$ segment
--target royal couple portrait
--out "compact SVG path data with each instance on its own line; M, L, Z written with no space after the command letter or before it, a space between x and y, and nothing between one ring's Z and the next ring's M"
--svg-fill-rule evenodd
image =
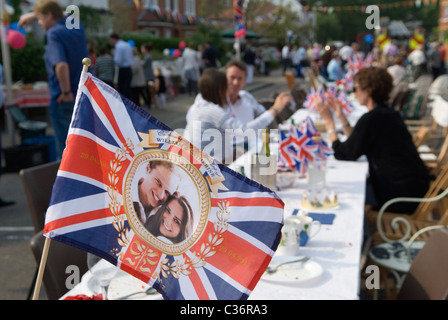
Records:
M188 179L179 167L170 161L162 160L151 160L140 165L139 174L136 173L132 186L133 207L138 218L142 224L153 236L166 243L171 244L176 244L188 239L193 232L194 228L194 212L190 203L192 199L180 190L181 183ZM192 187L188 188L190 192Z

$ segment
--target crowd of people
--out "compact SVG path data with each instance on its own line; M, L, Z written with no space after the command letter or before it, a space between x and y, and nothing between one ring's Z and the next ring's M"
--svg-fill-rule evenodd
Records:
M429 175L417 152L400 114L388 106L390 92L406 74L406 69L410 69L414 80L424 73L430 73L434 78L445 73L445 51L437 42L431 43L426 50L420 46L411 51L392 42L382 50L375 45L369 52L361 51L357 42L337 48L333 46L324 47L317 43L308 46L285 44L279 51L268 45L255 48L248 44L242 54L242 59L231 59L226 65L221 66L221 54L209 41L203 48L188 44L182 55L182 76L186 81L187 93L196 97L186 116L186 138L224 164L230 164L238 155L239 150L244 153L248 148L247 137L232 137L230 142L226 137L226 130L241 131L263 129L270 125L294 98L286 91L278 95L270 108L263 107L244 87L253 81L255 74L270 75L272 61L279 60L283 71L294 70L296 77L304 77L303 67L315 67L322 76L330 81L336 81L343 78L350 58L364 59L368 53L372 55L372 66L359 70L354 79L354 92L359 102L368 107L368 111L352 129L338 103L330 99L319 103L317 110L324 120L337 160L355 160L361 155L366 155L369 162L372 205L379 206L394 197L403 196L419 197L424 195L429 185ZM81 66L79 62L89 53L83 27L75 31L62 27L65 22L62 8L54 1L42 0L36 3L34 12L21 17L19 25L25 25L35 18L47 32L47 48L45 56L51 94L50 115L56 133L59 158L64 148L73 108ZM153 68L152 45L148 42L138 48L123 40L115 33L110 35L109 42L113 49L100 48L98 57L90 51L90 55L93 59L92 72L101 80L116 87L118 91L138 104L150 109L152 102L152 87L160 107L165 108L167 87L161 68ZM204 138L204 133L211 128L221 135L221 145L214 144L212 150L207 149L213 140ZM344 124L343 132L348 138L342 143L335 132L333 114ZM396 211L411 213L414 207L400 206ZM71 50L64 50L68 45Z

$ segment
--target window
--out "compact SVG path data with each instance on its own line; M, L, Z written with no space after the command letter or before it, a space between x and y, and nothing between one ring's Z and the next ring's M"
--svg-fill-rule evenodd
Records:
M173 0L173 10L171 11L175 12L179 12L179 4L178 0Z
M186 15L195 16L196 14L196 1L194 0L184 0L185 13Z
M167 11L171 11L171 0L165 0L165 10Z

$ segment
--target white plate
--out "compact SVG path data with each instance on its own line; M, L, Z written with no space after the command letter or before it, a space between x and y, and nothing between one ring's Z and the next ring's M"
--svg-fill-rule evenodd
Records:
M136 278L131 275L124 272L120 272L120 275L113 279L109 285L108 294L108 299L112 300L131 294L139 292L144 293L150 286L142 281ZM134 296L130 297L130 299L141 297L141 295L137 294Z
M304 263L298 262L284 265L279 267L278 271L270 275L266 271L260 279L269 282L279 284L290 284L299 285L303 284L308 283L317 279L322 276L324 270L320 264L311 259ZM300 257L282 256L274 256L270 264L270 265L274 266L287 261L296 260Z

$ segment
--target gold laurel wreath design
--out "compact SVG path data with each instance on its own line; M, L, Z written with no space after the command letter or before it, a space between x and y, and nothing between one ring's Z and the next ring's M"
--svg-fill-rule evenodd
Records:
M130 139L127 139L125 144L121 148L116 150L114 159L110 161L110 171L108 175L109 185L107 189L108 194L110 199L109 208L111 212L114 217L113 223L112 224L118 233L117 243L122 247L127 246L130 242L129 228L125 228L125 217L121 214L121 210L122 205L120 201L119 193L117 187L119 180L118 174L121 170L123 168L122 163L126 159L130 152L134 147ZM121 261L122 259L122 253L118 251L118 255Z
M229 201L221 201L217 203L219 209L216 214L218 219L214 224L214 232L209 233L207 243L202 243L199 253L192 252L192 256L190 259L176 260L171 264L169 264L169 258L165 259L160 263L160 274L154 273L153 278L157 278L161 281L161 276L168 278L169 274L178 279L180 275L188 276L191 272L191 268L198 268L203 267L206 263L206 259L216 254L216 249L224 241L223 233L227 231L229 226L227 222L230 216L230 213L228 209L229 205Z
M198 268L202 267L206 264L205 259L216 254L216 248L221 244L224 239L222 235L228 228L227 220L231 217L228 209L229 205L228 201L218 201L217 221L214 224L214 232L209 234L207 243L202 243L199 253L192 252L192 257L188 259L177 259L170 265L168 257L160 262L160 273L155 272L152 277L161 279L161 276L166 278L170 275L177 279L182 275L187 276L191 273L191 268ZM110 171L108 175L109 184L107 191L110 198L109 208L114 218L112 223L118 234L117 242L121 247L125 247L129 245L131 241L129 228L125 228L125 216L121 214L120 210L122 206L117 187L119 180L118 174L123 167L122 163L134 148L133 144L128 138L123 146L115 152L115 158L110 161ZM148 264L152 266L158 264L151 259L160 257L158 253L138 241L133 241L130 246L130 253L134 257L134 261L129 257L125 259L131 266L135 266L137 261L144 262L139 268L140 272L151 273L151 269L145 266ZM116 249L113 249L122 261L124 253Z

